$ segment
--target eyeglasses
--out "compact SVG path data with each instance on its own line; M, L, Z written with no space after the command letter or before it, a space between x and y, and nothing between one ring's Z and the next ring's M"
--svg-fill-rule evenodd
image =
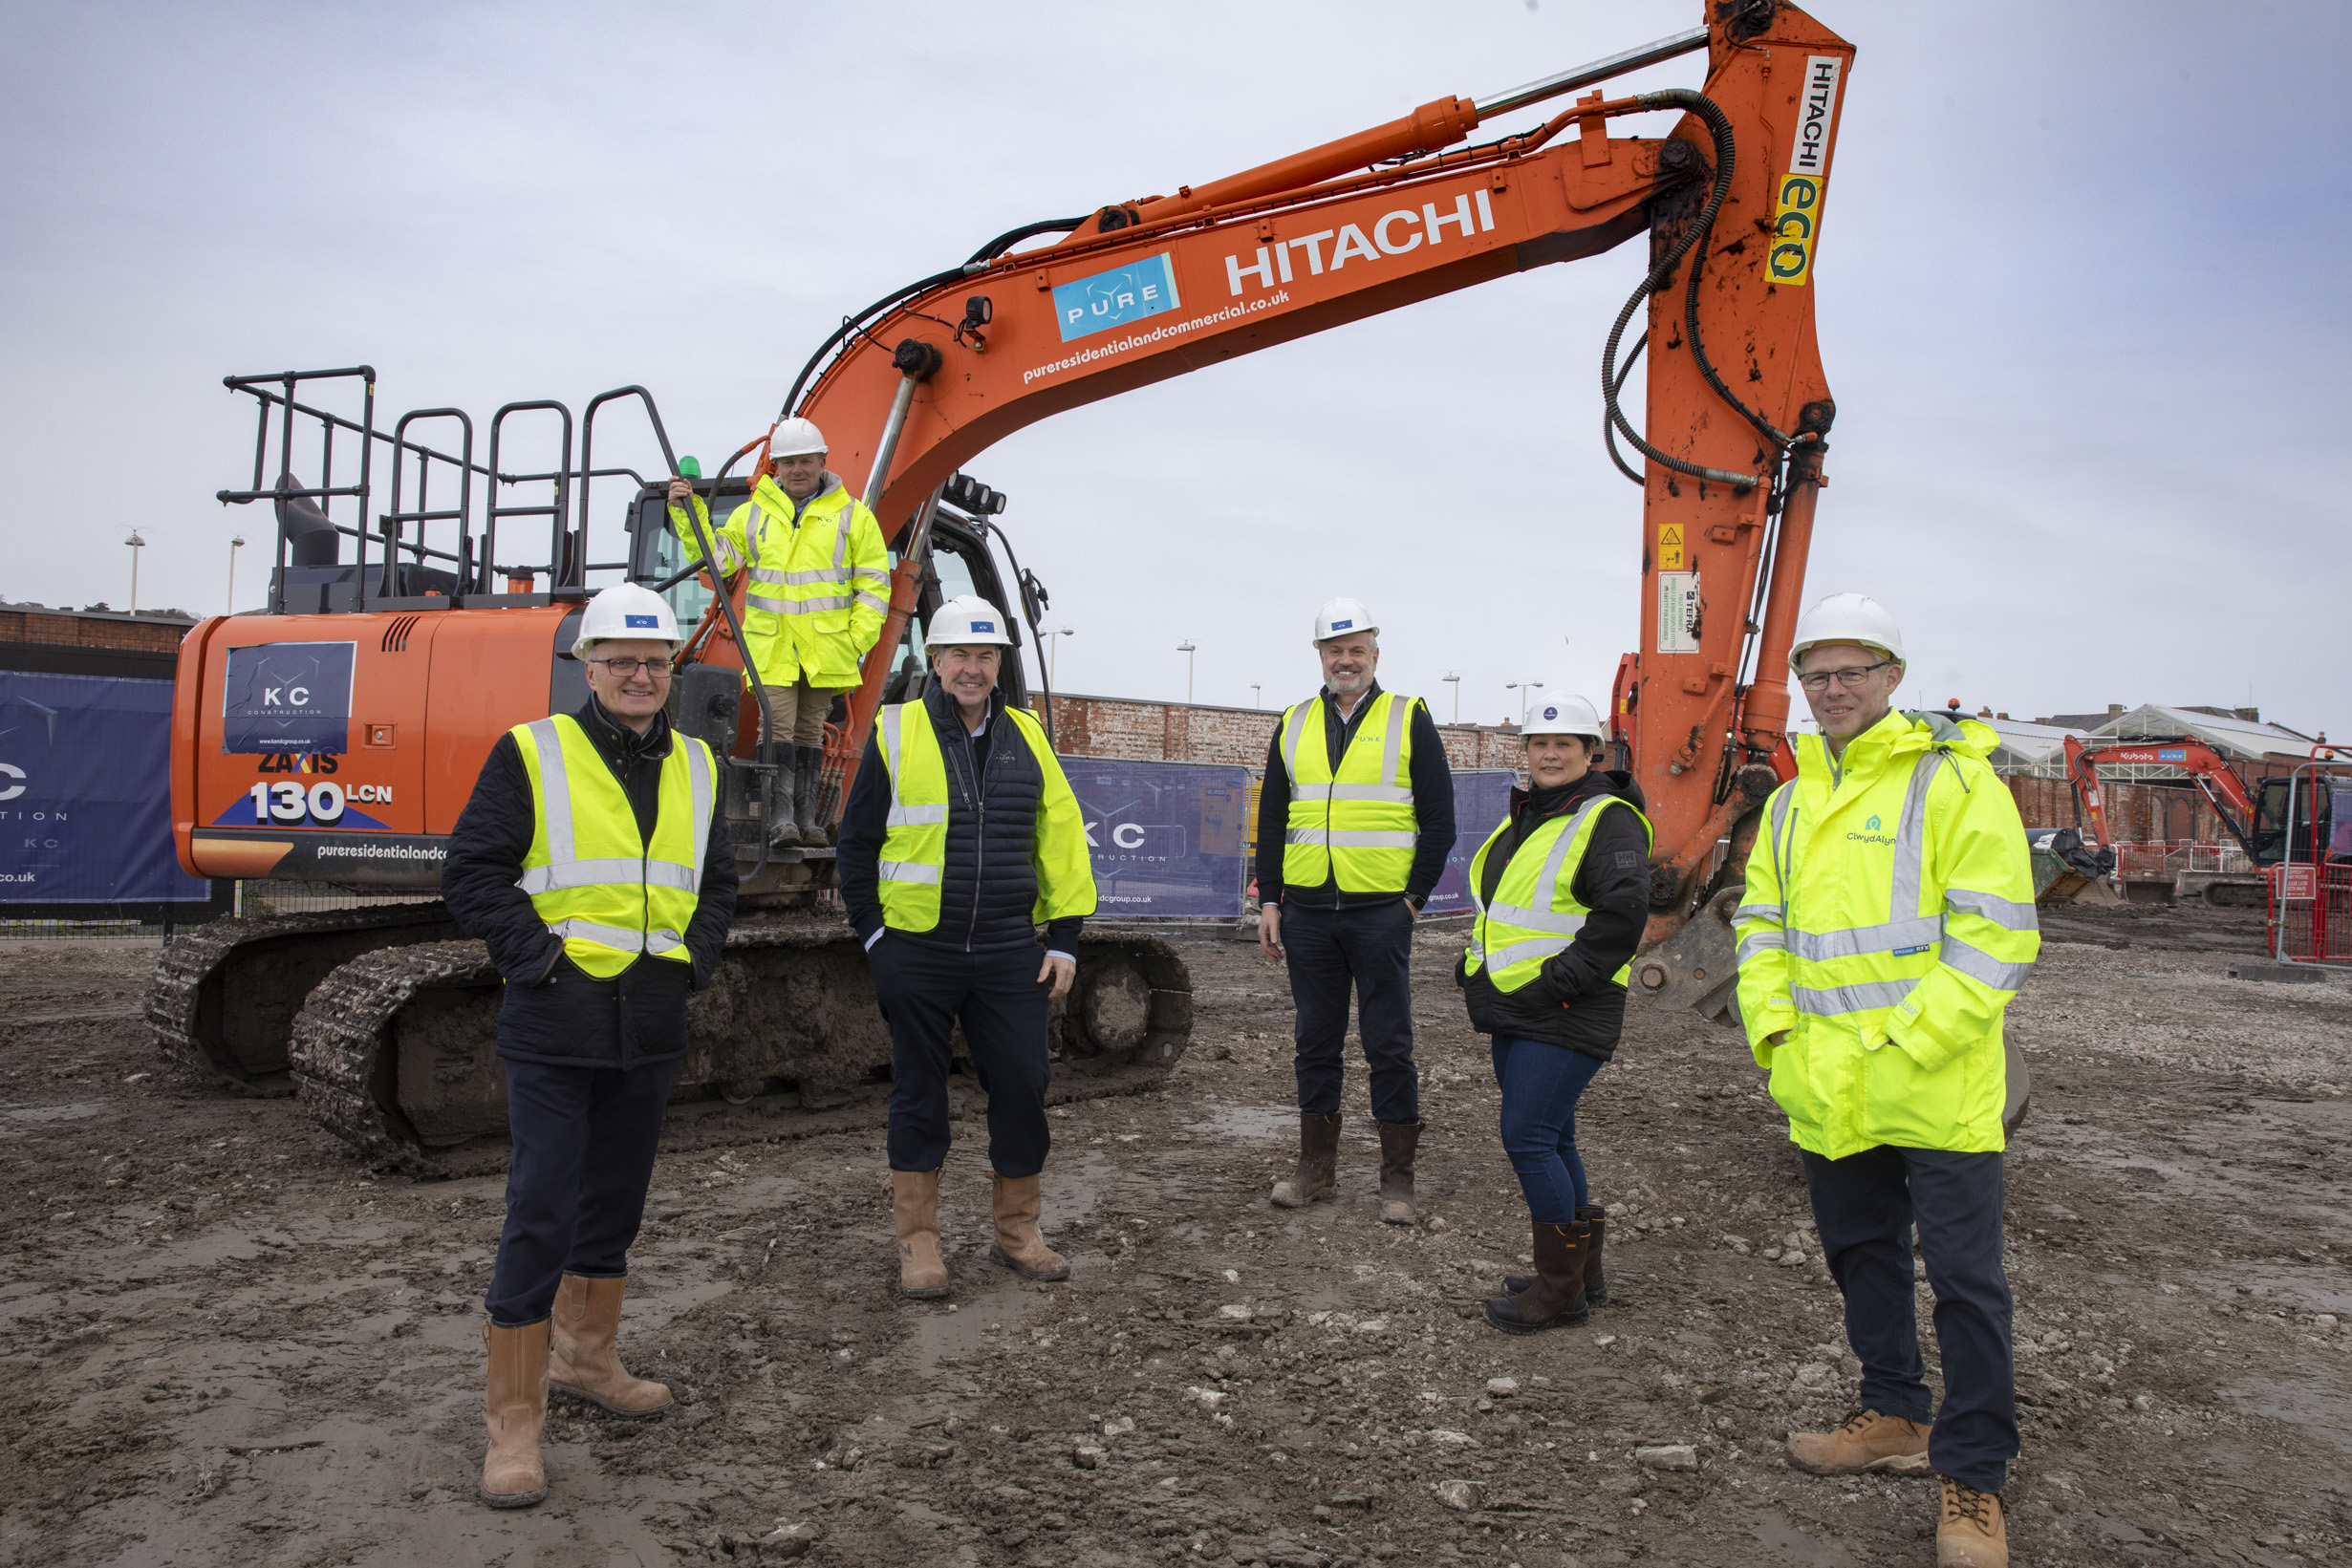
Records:
M612 676L623 679L631 678L642 670L649 677L658 680L669 678L673 673L669 660L662 658L600 658L586 661L604 666Z
M1850 691L1861 689L1869 675L1898 662L1890 658L1864 666L1799 676L1800 684L1806 692L1817 695L1826 692L1833 677L1842 688Z

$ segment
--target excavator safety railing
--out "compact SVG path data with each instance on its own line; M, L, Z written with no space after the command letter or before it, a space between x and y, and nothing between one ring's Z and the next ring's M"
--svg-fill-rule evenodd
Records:
M485 461L475 461L476 428L471 416L454 407L421 408L402 414L388 434L376 427L376 373L363 366L226 376L225 386L256 398L258 415L250 487L215 492L225 505L270 502L276 513L277 538L268 608L270 613L540 605L587 597L591 572L644 573L639 549L624 560L592 560L588 540L592 481L625 477L642 493L649 481L634 466L594 466L592 452L597 413L610 401L639 399L670 474L678 472L674 453L654 399L641 386L615 388L591 399L577 423L578 462L573 461L574 418L569 406L550 398L507 403L488 421ZM554 463L546 468L510 470L500 465L510 417L554 415ZM549 553L543 561L501 561L497 547L502 520L546 519ZM360 414L356 419L304 399L304 384L360 380ZM413 438L412 425L454 421L459 440L454 453ZM358 440L356 483L334 483L337 436ZM305 485L294 472L296 444L316 438L318 483ZM374 512L379 442L391 447L391 480L386 509ZM547 485L545 503L503 503L502 492L519 485ZM356 563L341 560L343 538L356 541ZM433 505L435 478L440 477L444 505ZM414 462L413 504L407 485Z

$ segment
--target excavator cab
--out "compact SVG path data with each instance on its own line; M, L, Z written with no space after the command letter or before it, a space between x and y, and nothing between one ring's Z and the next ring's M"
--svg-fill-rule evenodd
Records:
M2308 773L2297 778L2270 778L2259 781L2252 856L2258 866L2268 867L2291 859L2299 864L2352 864L2352 778Z

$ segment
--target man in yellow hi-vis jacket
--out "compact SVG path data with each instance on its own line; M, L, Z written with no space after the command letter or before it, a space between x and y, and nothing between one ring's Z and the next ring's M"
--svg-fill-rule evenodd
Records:
M949 1140L950 1036L960 1021L987 1106L994 1205L993 1259L1029 1279L1065 1279L1069 1266L1041 1236L1041 1173L1050 1144L1044 1101L1049 1084L1048 1004L1070 990L1082 920L1097 906L1089 843L1077 800L1039 722L995 690L1008 636L1003 613L984 599L963 594L935 611L926 633L934 677L923 697L881 710L848 800L838 858L842 903L864 946L893 1041L893 1079L887 1140L902 1294L921 1300L948 1294L948 1275L939 1249L938 1192Z
M861 659L876 641L887 614L889 559L874 515L825 467L825 438L812 421L792 417L780 422L770 436L771 476L759 480L746 502L728 515L714 538L723 572L749 566L744 622L746 658L766 694L776 731L762 741L794 748L766 760L791 763L789 812L780 809L769 826L771 842L785 847L828 842L818 816L824 722L835 693L858 684ZM682 508L691 498L702 524L708 524L708 508L682 478L669 485L669 517L690 561L701 560L700 533Z
M1905 659L1893 619L1872 600L1847 592L1822 601L1799 622L1791 660L1823 734L1797 738L1798 776L1769 797L1737 914L1739 1006L1752 1048L1801 1148L1824 1258L1845 1298L1848 1338L1863 1365L1861 1407L1833 1433L1791 1435L1792 1461L1816 1474L1934 1471L1943 1478L1939 1564L1987 1568L2008 1561L2000 1493L2018 1446L2011 1341L2012 1302L2002 1261L2004 1012L2039 952L2029 853L2012 794L1984 759L1995 738L1983 725L1891 710ZM1946 1393L1933 1411L1917 1340L1911 1256L1913 1227L1931 1288Z

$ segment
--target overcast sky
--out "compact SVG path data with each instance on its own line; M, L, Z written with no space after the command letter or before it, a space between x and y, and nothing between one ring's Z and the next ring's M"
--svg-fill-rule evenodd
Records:
M764 430L803 359L841 315L1016 225L1218 178L1457 94L1477 97L1694 24L1698 1L1453 0L1452 4L933 5L13 4L0 64L6 224L0 230L0 474L12 500L0 597L124 605L132 526L146 538L140 602L221 610L232 533L246 534L236 606L261 602L270 519L210 499L250 477L251 404L222 389L223 375L372 362L381 424L407 407L588 397L629 381L651 387L680 447L713 459ZM2243 705L2301 729L2352 735L2346 548L2345 59L2352 9L2334 4L1992 3L1963 8L1820 0L1814 14L1858 45L1815 273L1822 355L1839 408L1806 597L1855 588L1888 605L1910 645L1913 700L2033 715L2151 701ZM1314 688L1309 616L1332 593L1365 598L1384 627L1384 681L1464 717L1517 718L1517 679L1601 698L1637 630L1640 500L1600 451L1595 386L1602 336L1642 265L1638 246L1483 286L1046 420L968 464L1012 499L1003 521L1053 595L1065 690L1180 699L1190 638L1199 700L1276 706ZM1694 56L1630 78L1629 86L1698 85ZM649 457L615 421L612 456Z

